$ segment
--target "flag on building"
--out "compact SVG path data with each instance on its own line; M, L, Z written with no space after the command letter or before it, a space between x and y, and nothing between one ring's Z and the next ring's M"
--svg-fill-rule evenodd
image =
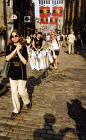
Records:
M52 17L53 16L63 16L63 7L53 7Z
M49 18L45 17L40 19L42 20L40 21L42 25L43 24L48 24L48 19Z
M50 15L50 7L40 7L40 17L49 17Z
M50 24L57 24L57 17L50 17Z

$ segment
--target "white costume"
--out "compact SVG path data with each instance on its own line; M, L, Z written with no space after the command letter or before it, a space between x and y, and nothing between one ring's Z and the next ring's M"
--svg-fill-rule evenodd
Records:
M39 52L40 51L35 51L31 49L28 47L27 46L28 56L29 62L32 70L36 69L36 70L40 71L38 70L42 70L48 68L50 63L53 63L53 59L51 53L51 48L49 48L45 50L43 50Z

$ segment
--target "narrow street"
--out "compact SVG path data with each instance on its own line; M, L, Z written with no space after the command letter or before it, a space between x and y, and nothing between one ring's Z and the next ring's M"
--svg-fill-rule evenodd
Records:
M29 66L29 62L28 65L28 69L27 67L28 75L27 86L30 98L32 101L32 107L29 111L24 105L22 108L21 112L15 119L11 119L11 113L13 108L11 98L11 94L8 79L4 79L0 78L0 140L86 140L86 60L85 58L81 56L76 54L72 55L69 55L64 52L66 48L63 48L63 50L59 57L59 62L57 71L56 69L55 71L51 65L47 70L43 71L32 71ZM2 67L4 60L4 56L0 57L0 71Z

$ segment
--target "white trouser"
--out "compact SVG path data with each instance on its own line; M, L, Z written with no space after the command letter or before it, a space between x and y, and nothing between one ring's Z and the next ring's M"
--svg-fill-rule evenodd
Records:
M26 80L13 80L10 78L11 91L12 95L12 100L14 109L13 112L18 113L20 109L20 105L19 96L20 95L23 101L24 105L27 105L30 101L28 97L28 95L26 85Z
M74 54L74 43L69 42L68 51L69 54Z

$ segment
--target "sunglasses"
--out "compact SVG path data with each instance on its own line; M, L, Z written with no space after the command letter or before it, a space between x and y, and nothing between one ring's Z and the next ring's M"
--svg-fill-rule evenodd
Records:
M11 36L11 38L18 37L18 35L13 35L15 36Z

